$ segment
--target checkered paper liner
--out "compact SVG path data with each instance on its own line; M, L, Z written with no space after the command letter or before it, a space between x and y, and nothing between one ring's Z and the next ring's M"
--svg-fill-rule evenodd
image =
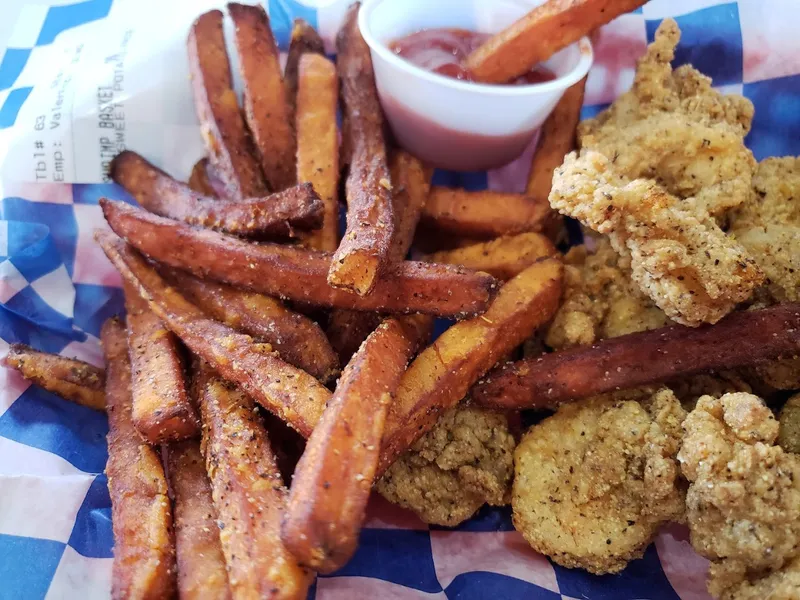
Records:
M45 138L47 143L81 147L81 97L92 74L68 69L51 91L37 89L56 81L53 71L80 48L80 61L111 57L111 85L119 48L101 48L104 41L124 39L125 31L158 27L147 15L156 2L87 0L75 3L25 4L0 65L0 357L14 341L100 364L102 359L97 339L102 322L123 308L119 277L92 241L93 229L105 226L97 201L102 196L130 200L123 190L75 164L62 169L63 179L54 178L53 148L47 149L48 177L36 178L36 98L55 98L56 106L45 106L45 127L57 110L64 135ZM340 571L318 579L308 597L326 600L373 598L643 599L704 600L706 563L692 552L685 527L668 526L644 554L619 575L599 577L560 567L532 551L511 525L510 509L484 508L473 519L454 529L425 526L410 514L374 497L355 558ZM16 373L0 368L0 567L0 598L109 598L113 540L105 475L107 422L103 415L61 400L22 380ZM757 157L800 154L800 37L795 32L797 0L652 0L637 12L621 17L602 29L595 38L596 63L588 80L584 116L595 114L631 85L635 63L663 17L675 16L683 33L675 63L693 63L726 92L743 94L755 103L756 115L747 143ZM193 17L217 3L185 0L160 9L173 32L146 64L155 81L165 82L167 90L144 86L119 101L149 118L130 125L143 130L144 152L171 171L183 176L202 151L186 80L169 76L169 68L184 69L183 39ZM267 6L278 41L285 50L293 17L304 17L331 42L348 2L340 0L315 9L292 0L269 0ZM532 149L512 165L486 173L436 172L435 183L477 189L518 190L524 183ZM71 97L58 100L58 91L66 76L81 80ZM141 110L162 104L170 109Z

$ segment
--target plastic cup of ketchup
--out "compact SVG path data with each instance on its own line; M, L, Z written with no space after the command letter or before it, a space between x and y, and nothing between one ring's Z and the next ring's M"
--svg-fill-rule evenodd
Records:
M461 58L487 38L515 21L541 2L510 0L364 0L359 15L360 30L371 51L377 89L384 112L395 137L401 146L432 166L461 171L483 170L504 165L520 155L566 90L586 75L593 61L593 51L587 37L562 50L518 80L502 85L475 83L459 64Z

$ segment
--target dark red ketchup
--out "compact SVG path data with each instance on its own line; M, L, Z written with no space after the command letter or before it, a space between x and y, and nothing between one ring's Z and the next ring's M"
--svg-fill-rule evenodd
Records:
M463 62L469 54L489 38L488 34L455 28L437 28L435 29L425 29L394 41L388 46L395 54L424 69L459 80L474 81L469 71L463 66ZM538 65L528 73L508 83L508 85L526 85L550 81L556 78L554 73L540 65Z

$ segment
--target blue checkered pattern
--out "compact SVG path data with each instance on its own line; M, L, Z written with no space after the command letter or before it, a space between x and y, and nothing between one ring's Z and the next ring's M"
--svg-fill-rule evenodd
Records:
M109 498L104 477L106 420L96 412L63 401L21 380L15 373L0 369L0 582L0 598L108 598L112 544ZM600 577L560 567L535 554L512 528L509 510L484 508L476 517L456 529L430 528L377 498L355 558L338 573L318 580L309 596L321 598L513 598L666 599L703 597L702 561L694 572L686 564L691 552L683 530L670 529L620 575ZM0 184L0 356L11 342L19 342L99 363L97 339L102 321L123 308L118 277L91 240L92 229L103 224L97 201L102 195L129 200L117 186L93 184ZM737 3L711 0L653 0L634 14L623 16L602 30L595 40L597 62L588 82L584 117L596 114L629 86L636 60L664 16L676 16L684 34L675 63L692 63L711 76L726 91L743 93L755 103L756 117L747 142L757 157L800 153L800 38L793 29L797 14L795 0L742 0ZM92 22L103 19L111 8L111 0L90 0L57 6L26 5L0 64L0 129L10 128L32 88L18 83L36 49L53 43L61 32L80 26L92 36ZM330 42L343 11L341 2L316 11L295 0L268 0L277 40L285 46L294 16L306 17ZM478 189L515 187L508 180L520 167L485 173L435 173L435 183ZM187 11L199 10L187 0Z

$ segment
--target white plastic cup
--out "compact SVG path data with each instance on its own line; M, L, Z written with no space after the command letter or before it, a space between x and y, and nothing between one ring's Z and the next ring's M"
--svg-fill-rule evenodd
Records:
M358 18L360 32L370 48L378 92L385 115L399 144L411 153L433 166L464 171L489 169L506 164L521 154L568 87L577 82L586 75L593 61L593 50L587 37L557 53L542 64L556 75L555 80L529 85L490 85L456 80L421 68L395 54L388 46L392 42L423 29L442 28L457 28L487 33L496 33L529 11L536 2L525 4L512 0L364 0Z

